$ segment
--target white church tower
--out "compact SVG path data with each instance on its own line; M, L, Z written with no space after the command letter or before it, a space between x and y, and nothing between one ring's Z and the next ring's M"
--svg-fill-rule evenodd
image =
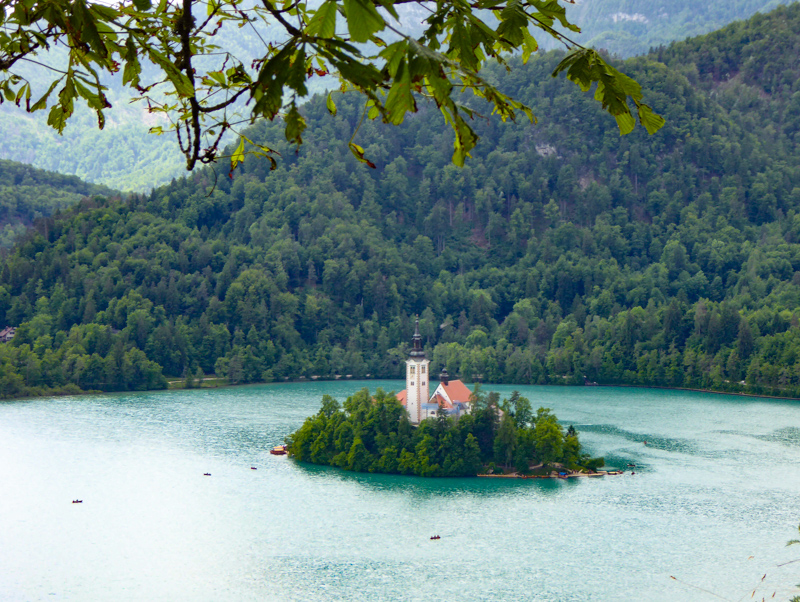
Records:
M412 341L412 349L406 362L406 406L411 424L419 424L423 418L422 405L429 403L429 379L428 366L430 362L425 357L425 353L422 346L421 336L419 332L419 321L417 317L415 331Z

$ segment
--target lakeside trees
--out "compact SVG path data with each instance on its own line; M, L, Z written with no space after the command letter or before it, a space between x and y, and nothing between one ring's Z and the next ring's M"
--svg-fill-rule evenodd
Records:
M574 470L584 467L594 469L603 465L603 458L592 459L582 453L577 435L572 427L566 435L550 409L540 408L535 415L518 413L513 417L511 411L516 407L530 407L530 402L515 391L511 397L500 402L496 393L484 394L478 387L473 398L474 411L456 421L442 413L421 423L418 428L412 428L405 409L393 396L379 389L373 397L366 388L348 398L341 407L333 397L324 395L320 412L306 420L298 430L287 438L290 454L299 461L334 466L352 471L403 474L431 477L454 476L473 476L496 464L526 474L533 465L544 464L540 471L549 471L555 462Z

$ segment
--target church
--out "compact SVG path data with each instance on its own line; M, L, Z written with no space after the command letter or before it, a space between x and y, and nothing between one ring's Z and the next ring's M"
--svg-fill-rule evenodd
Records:
M449 416L457 418L469 412L471 391L461 380L450 380L446 368L441 371L439 384L431 395L429 395L429 360L426 359L419 330L419 320L417 319L410 353L406 363L406 389L396 394L396 397L407 410L411 423L417 425L424 419L437 416L438 412L443 411Z

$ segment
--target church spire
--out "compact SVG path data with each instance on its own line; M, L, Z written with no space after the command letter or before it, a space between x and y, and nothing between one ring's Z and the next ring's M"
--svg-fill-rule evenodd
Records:
M410 358L417 359L425 359L425 354L424 350L422 346L422 339L419 330L419 320L417 316L415 326L415 332L412 338L412 349L409 355Z
M419 328L419 320L417 316L415 324L415 330L412 340L412 346L406 364L406 406L411 424L419 424L427 415L427 409L423 409L424 405L428 404L430 399L429 392L428 367L430 362L426 359Z

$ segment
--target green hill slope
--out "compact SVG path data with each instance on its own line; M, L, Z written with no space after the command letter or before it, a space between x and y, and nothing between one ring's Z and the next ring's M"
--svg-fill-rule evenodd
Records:
M97 195L110 195L114 192L105 187L89 184L76 177L40 170L24 164L0 160L0 248L9 247L37 218L49 216L76 203L86 196Z
M129 200L81 205L28 237L0 270L0 325L20 326L11 344L0 346L0 389L7 395L69 383L96 390L163 386L163 376L212 371L235 382L336 375L399 377L414 314L418 314L433 370L494 382L568 384L585 382L693 387L800 396L800 159L793 116L800 77L793 49L800 30L800 7L795 5L623 65L649 91L648 98L669 123L654 137L638 132L620 139L615 123L568 83L547 77L560 57L549 53L508 74L499 70L486 72L537 110L539 125L477 122L482 140L464 170L451 165L452 140L430 105L398 129L368 121L355 139L378 168L370 171L352 157L346 146L364 107L337 96L338 116L330 117L321 98L305 106L310 126L299 153L284 143L277 125L262 122L248 133L282 151L278 169L251 157L230 181L225 169L204 171ZM725 71L717 70L717 57L725 57ZM754 61L763 67L747 76Z

